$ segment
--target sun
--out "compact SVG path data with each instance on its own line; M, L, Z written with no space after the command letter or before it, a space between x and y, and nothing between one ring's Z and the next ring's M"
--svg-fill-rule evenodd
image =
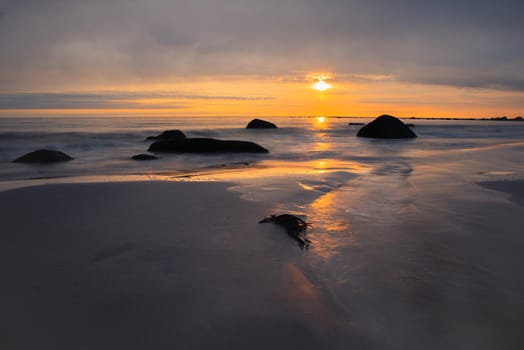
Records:
M331 85L326 82L325 82L323 77L319 77L317 82L316 83L312 85L312 88L319 91L325 91L331 88Z

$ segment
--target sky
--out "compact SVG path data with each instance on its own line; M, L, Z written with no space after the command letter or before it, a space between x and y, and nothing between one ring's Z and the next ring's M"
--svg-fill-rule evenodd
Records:
M0 0L0 116L35 115L100 115L177 116L221 115L242 116L334 115L341 116L373 116L385 113L401 116L442 117L467 117L524 116L524 2L520 0L431 0L121 0ZM321 77L332 87L324 92L310 88Z

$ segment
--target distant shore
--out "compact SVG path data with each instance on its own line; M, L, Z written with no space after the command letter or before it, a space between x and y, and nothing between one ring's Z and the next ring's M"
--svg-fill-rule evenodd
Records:
M498 117L489 117L491 118L483 117L479 118L467 117L421 117L412 116L408 117L397 117L401 119L420 120L445 120L462 121L462 120L481 121L524 121L524 117L519 116L512 118L506 116ZM340 119L352 119L356 118L361 119L369 119L375 117L363 116L327 116L327 118ZM310 118L315 118L314 116Z

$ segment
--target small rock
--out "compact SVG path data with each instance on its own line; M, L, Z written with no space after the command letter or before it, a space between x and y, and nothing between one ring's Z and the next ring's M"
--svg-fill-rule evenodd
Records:
M133 158L131 159L136 160L155 160L159 158L153 155L147 154L138 154L131 157Z
M60 151L52 150L40 149L35 151L28 153L14 160L13 162L26 163L44 163L63 162L73 160L74 158Z
M277 128L277 126L273 123L264 120L258 119L253 119L247 124L246 128L251 129L260 129Z

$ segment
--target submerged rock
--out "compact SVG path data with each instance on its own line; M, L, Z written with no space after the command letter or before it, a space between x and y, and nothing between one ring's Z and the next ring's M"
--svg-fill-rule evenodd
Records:
M26 163L48 163L69 161L74 159L74 158L60 151L52 150L40 149L35 151L28 153L14 160L13 162Z
M145 139L148 140L176 140L185 139L186 137L184 133L182 131L178 130L167 130L156 136L150 136Z
M246 128L251 129L260 129L277 128L277 126L273 123L264 120L258 119L253 119L247 124Z
M281 226L285 229L289 236L296 240L301 248L306 247L307 249L312 242L305 237L305 232L307 227L311 225L300 218L294 215L288 214L282 214L280 215L272 215L261 220L259 223L273 223Z
M392 139L407 138L417 138L416 134L407 126L403 122L397 118L389 115L382 115L366 125L359 130L357 134L358 137L377 138L388 138Z
M159 158L153 155L147 154L138 154L131 157L133 158L131 159L136 160L155 160Z
M247 141L225 140L220 140L209 138L187 138L185 139L177 140L159 141L155 142L149 147L148 151L153 152L193 153L268 153L269 151L263 147L255 143Z

